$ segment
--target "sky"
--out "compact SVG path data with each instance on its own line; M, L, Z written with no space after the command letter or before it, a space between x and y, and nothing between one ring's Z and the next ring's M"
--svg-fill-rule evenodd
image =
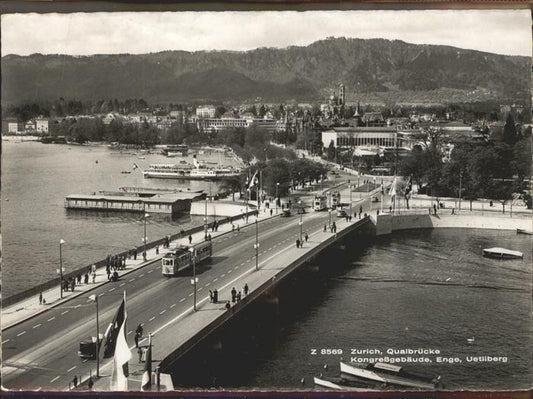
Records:
M531 56L532 49L531 28L531 14L529 10L430 10L424 11L305 11L219 12L137 12L50 14L5 14L1 16L1 55L13 54L28 55L33 53L81 55L129 53L135 54L173 50L197 51L204 50L228 50L243 51L263 47L305 46L315 41L331 37L396 39L418 44L440 44L501 54Z

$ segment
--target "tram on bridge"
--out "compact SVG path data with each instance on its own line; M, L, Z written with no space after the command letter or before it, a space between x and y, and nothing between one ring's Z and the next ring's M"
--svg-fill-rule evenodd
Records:
M162 259L162 274L167 277L177 276L178 272L193 265L193 261L197 264L211 257L212 255L212 244L210 240L194 246L180 246L167 252Z

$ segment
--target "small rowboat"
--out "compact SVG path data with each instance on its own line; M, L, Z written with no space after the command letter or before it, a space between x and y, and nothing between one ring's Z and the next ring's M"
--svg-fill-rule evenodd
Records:
M440 383L440 376L434 379L430 379L404 372L402 367L386 363L381 363L377 362L372 364L364 364L352 363L348 364L340 361L341 375L345 374L369 380L376 381L383 383L408 387L430 390L435 388Z
M520 234L533 235L533 231L531 230L521 229L517 229L517 234Z
M483 256L488 257L502 259L510 259L523 258L523 253L519 251L515 251L503 248L495 247L493 248L483 249Z
M342 391L363 392L379 392L379 390L367 388L356 384L342 378L326 377L314 377L314 381L315 385L325 388Z

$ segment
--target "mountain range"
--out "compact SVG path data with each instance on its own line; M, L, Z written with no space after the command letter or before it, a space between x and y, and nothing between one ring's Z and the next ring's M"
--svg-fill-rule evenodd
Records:
M142 98L151 103L205 101L241 101L261 99L266 102L295 100L309 102L323 101L341 83L346 85L347 101L355 101L378 95L389 101L415 101L419 98L442 103L450 101L452 96L466 101L493 100L504 102L523 102L529 100L531 81L531 59L527 57L502 55L439 45L417 45L396 40L329 38L302 47L262 48L243 52L231 51L170 51L135 55L127 54L78 56L33 54L28 56L6 55L2 57L2 102L14 104L25 102L53 101L59 98L83 100Z

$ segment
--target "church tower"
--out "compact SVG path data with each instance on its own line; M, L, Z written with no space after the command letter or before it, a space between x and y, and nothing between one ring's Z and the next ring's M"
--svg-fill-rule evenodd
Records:
M341 83L339 86L339 92L338 101L338 105L343 106L347 103L345 103L346 99L345 88L344 84Z

